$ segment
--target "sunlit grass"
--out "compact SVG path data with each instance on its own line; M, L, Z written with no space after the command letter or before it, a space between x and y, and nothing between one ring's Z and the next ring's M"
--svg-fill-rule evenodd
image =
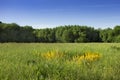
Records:
M76 44L68 43L64 43L62 44L58 43L54 44L50 43L45 44L41 43L16 43L2 43L4 44L0 44L0 80L119 80L120 78L119 76L120 72L119 68L120 66L120 62L119 58L120 54L120 44L118 43L86 43L88 44L82 43L79 44L75 43Z

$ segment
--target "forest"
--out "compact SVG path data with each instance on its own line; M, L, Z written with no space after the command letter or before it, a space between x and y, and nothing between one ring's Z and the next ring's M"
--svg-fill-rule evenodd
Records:
M1 43L6 42L27 42L27 43L31 42L35 42L50 43L78 43L95 42L107 42L111 43L116 42L120 42L120 26L118 25L113 28L114 29L110 28L101 29L99 28L100 29L96 29L93 27L86 26L74 25L68 25L60 26L53 28L36 29L35 29L31 26L21 26L15 23L4 23L0 21L0 41Z

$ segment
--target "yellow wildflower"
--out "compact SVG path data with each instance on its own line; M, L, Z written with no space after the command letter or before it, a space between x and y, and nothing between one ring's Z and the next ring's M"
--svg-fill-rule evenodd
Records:
M73 57L72 61L79 63L83 62L81 61L86 61L90 62L98 60L100 57L100 55L95 53L85 53L84 55L80 56L78 55Z
M64 55L62 53L50 51L51 52L49 52L42 54L42 58L43 57L47 59L53 59L62 57Z

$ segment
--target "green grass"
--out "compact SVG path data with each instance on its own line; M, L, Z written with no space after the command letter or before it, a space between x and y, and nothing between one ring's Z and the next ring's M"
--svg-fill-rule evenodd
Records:
M120 43L76 43L32 43L0 43L0 80L120 80L120 59L119 61L120 53ZM77 64L73 63L67 64L66 61L71 61L73 56L78 55L82 55L87 52L98 53L101 55L100 60L94 61L88 64L88 62L84 62L81 64ZM66 55L61 58L57 58L50 60L44 59L46 58L41 57L41 54L46 53L49 51L52 51L62 53Z

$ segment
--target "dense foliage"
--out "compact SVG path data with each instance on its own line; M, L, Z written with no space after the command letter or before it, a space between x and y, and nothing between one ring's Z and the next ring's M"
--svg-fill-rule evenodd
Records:
M18 24L14 23L9 24L0 22L0 42L48 42L52 43L59 42L67 42L71 43L76 42L120 42L120 26L115 26L114 29L109 28L105 29L95 29L91 27L75 25L60 26L55 28L36 29L34 29L30 26L19 26Z

